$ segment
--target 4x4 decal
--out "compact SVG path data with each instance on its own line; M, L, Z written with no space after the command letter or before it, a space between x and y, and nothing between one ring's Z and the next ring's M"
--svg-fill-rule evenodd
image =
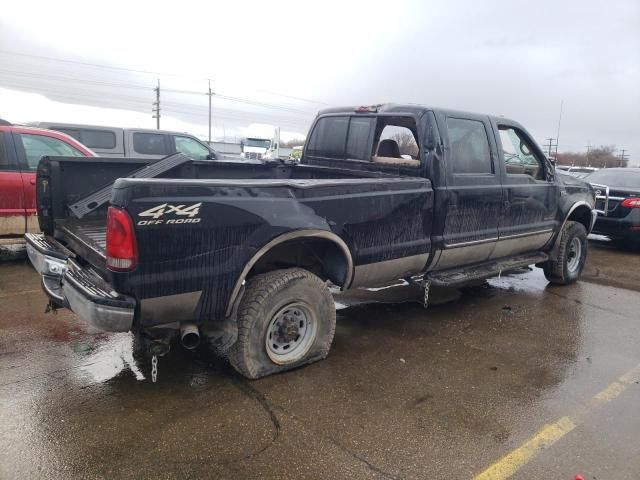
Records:
M173 205L166 203L159 205L138 213L138 217L150 217L150 220L139 220L136 225L143 226L148 225L171 224L191 224L200 222L201 218L197 216L199 213L202 201L188 206L183 204L179 205ZM160 218L168 215L175 218Z

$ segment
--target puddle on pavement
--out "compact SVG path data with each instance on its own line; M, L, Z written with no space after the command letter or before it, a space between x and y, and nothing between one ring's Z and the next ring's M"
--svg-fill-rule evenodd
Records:
M91 377L94 382L104 382L128 371L139 381L145 380L145 376L133 355L134 347L134 338L132 334L126 333L110 335L107 339L103 338L98 339L99 344L95 346L85 344L83 345L86 349L86 355L79 369L81 372ZM77 345L75 348L77 352L83 349L81 345Z

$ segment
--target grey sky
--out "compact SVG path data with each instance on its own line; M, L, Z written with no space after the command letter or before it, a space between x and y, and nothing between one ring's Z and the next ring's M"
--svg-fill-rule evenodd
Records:
M438 2L276 2L178 2L159 8L158 3L116 2L87 9L87 2L62 2L14 6L0 18L0 50L156 72L160 75L106 69L0 53L0 116L11 99L6 89L35 92L63 102L141 111L135 122L153 127L150 111L155 80L157 76L166 89L206 91L206 78L212 78L215 91L224 96L266 103L269 107L219 98L214 99L215 134L241 134L248 123L276 123L291 135L305 132L316 110L326 105L412 102L509 116L525 124L540 142L556 133L560 101L565 100L559 150L584 150L586 145L614 144L627 149L635 163L640 163L640 1ZM167 129L173 119L189 123L200 137L206 133L207 96L166 92L163 96ZM55 109L45 105L40 118L19 118L15 120L58 120ZM119 118L113 112L104 116L112 123Z

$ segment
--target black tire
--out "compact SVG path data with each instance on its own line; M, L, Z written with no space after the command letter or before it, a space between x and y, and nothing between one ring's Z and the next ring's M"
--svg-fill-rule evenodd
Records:
M543 264L543 268L545 276L552 284L565 285L575 282L580 276L584 267L586 260L588 245L586 228L581 223L573 221L567 221L562 231L557 259L548 261ZM580 246L580 251L576 254L576 241ZM574 263L574 259L578 254L579 256Z
M325 282L310 272L300 268L292 268L270 272L253 277L247 283L244 295L239 306L237 315L238 331L238 339L229 352L229 362L241 374L250 379L255 379L294 368L323 359L327 356L334 338L336 319L334 300ZM301 339L290 340L297 334L301 338L302 323L305 323L304 346ZM287 348L286 341L292 342L291 351L274 352L276 348ZM304 322L300 321L294 315L304 315ZM284 361L284 355L291 355L298 354ZM275 339L267 344L267 337Z

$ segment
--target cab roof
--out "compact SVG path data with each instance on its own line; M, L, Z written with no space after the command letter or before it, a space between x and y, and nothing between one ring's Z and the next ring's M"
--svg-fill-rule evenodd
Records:
M329 114L340 114L351 115L359 113L364 114L368 113L379 114L407 114L417 116L429 111L440 113L450 116L459 116L472 118L477 117L491 118L499 122L504 121L512 123L518 123L501 116L454 110L436 107L432 107L416 104L405 104L386 103L360 106L354 106L334 107L320 110L317 116Z

